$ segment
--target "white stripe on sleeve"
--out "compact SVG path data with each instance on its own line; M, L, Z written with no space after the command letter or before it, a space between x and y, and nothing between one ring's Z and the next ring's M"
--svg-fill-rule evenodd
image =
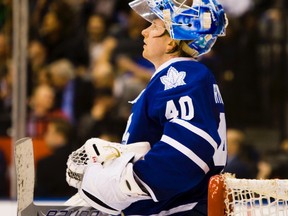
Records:
M168 144L179 151L185 155L200 167L205 173L206 174L209 170L209 168L207 164L200 158L191 150L182 144L172 138L167 136L168 135L163 135L161 139L161 141L162 141Z
M216 151L218 148L218 144L216 142L208 133L201 129L197 127L196 127L188 122L181 119L175 119L177 118L173 119L170 121L184 127L194 133L206 140L214 149Z

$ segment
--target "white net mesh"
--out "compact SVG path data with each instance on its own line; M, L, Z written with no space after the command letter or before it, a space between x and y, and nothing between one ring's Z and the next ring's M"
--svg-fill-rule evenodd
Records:
M244 179L237 179L230 176L226 176L224 182L226 187L225 192L226 194L224 202L226 207L226 215L230 216L259 216L257 215L266 216L288 216L288 180L281 180L277 179L273 180L266 180Z

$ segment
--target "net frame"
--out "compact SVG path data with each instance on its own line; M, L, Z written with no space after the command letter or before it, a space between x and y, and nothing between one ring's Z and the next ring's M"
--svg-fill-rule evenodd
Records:
M265 180L249 179L238 179L234 176L228 173L216 175L210 179L208 193L208 216L264 216L288 216L288 179L269 179Z

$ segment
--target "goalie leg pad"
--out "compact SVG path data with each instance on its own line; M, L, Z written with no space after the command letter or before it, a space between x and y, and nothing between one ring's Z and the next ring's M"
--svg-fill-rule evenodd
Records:
M90 165L87 169L84 175L83 181L81 187L79 191L80 196L88 203L97 210L114 215L120 214L122 210L126 208L134 202L141 200L148 199L152 198L147 194L141 190L133 176L133 164L129 162L133 160L134 154L132 153L127 153L112 161L112 162L105 166L98 163Z
M74 195L65 202L64 205L69 206L88 206L86 207L90 206L87 202L83 200L79 194L80 193L77 193Z

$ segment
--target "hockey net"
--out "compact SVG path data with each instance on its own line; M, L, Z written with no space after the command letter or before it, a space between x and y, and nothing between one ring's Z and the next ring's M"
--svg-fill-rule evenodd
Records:
M208 205L208 216L278 216L288 216L288 179L284 180L276 179L267 180L245 179L238 179L227 173L228 174L217 175L212 177L209 182Z

